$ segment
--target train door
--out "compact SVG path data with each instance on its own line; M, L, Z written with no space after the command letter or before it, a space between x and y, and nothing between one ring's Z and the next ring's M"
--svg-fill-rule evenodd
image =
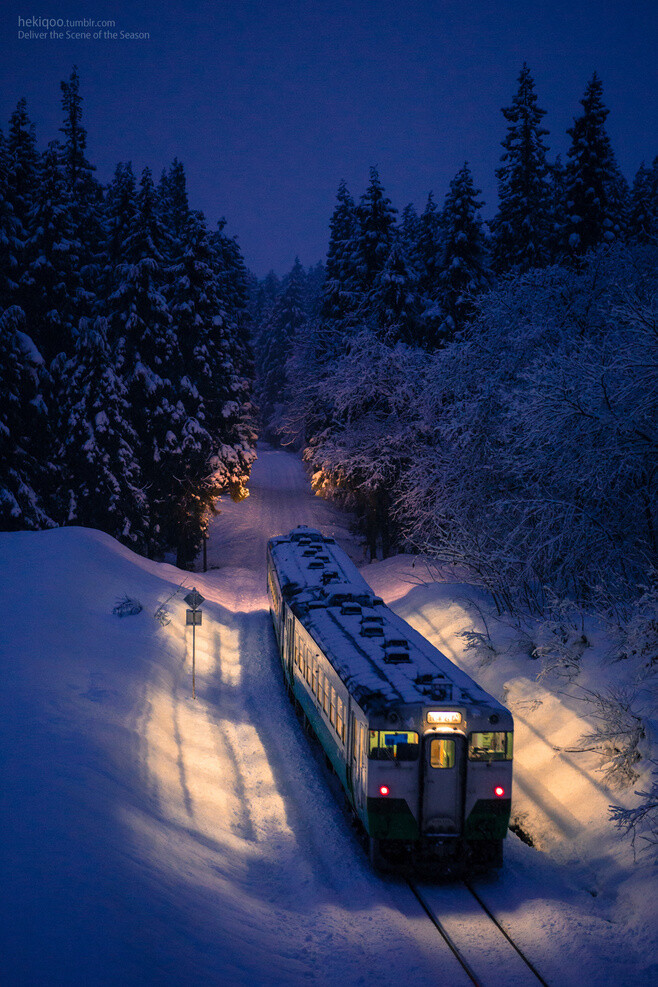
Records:
M465 740L462 736L430 734L425 737L423 752L422 832L428 835L456 835L462 832L464 793Z
M366 728L352 715L352 742L351 767L354 803L356 808L363 810L365 805L366 761Z

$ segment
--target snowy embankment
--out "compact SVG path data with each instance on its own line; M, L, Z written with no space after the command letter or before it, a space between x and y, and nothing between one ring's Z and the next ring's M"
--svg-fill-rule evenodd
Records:
M193 575L137 557L104 534L77 528L0 536L2 592L0 715L3 836L0 867L3 984L298 984L461 984L465 978L402 882L374 875L327 783L321 760L308 745L283 692L263 586L266 538L300 523L312 523L349 544L344 517L310 494L299 462L283 452L264 452L256 465L248 501L226 505L211 534L208 573ZM611 795L602 786L593 763L552 751L584 731L558 693L536 684L517 656L474 670L486 688L505 694L518 720L516 810L547 853L541 853L510 837L504 873L481 886L551 984L650 984L658 968L647 908L648 887L628 848L614 837L606 814ZM408 619L459 663L468 663L458 631L473 623L462 586L410 586L409 560L401 558L365 567L365 576ZM204 594L204 624L196 632L197 701L191 699L191 628L186 628L182 583ZM124 593L141 601L143 612L119 619L110 611ZM165 626L152 616L164 603L172 618Z

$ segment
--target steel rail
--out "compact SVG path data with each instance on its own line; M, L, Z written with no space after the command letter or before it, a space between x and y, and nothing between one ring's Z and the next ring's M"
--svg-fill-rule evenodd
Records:
M528 959L520 948L512 939L505 929L475 890L467 881L463 881L464 885L487 915L520 957L543 987L550 987L530 960Z
M441 936L475 987L483 987L482 983L477 978L466 960L443 927L440 921L432 911L419 891L410 880L406 883Z

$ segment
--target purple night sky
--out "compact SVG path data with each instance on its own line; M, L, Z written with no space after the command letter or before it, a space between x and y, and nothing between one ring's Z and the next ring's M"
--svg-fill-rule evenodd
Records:
M237 234L248 265L256 274L289 269L296 253L306 266L324 258L337 185L344 176L355 198L366 189L369 165L376 164L389 195L399 209L412 200L421 211L430 188L441 204L450 180L466 158L486 201L484 216L492 215L496 201L495 173L506 125L499 108L510 103L523 60L529 62L549 131L550 152L566 153L566 129L580 109L579 100L594 69L603 80L610 135L620 164L629 181L642 160L651 161L658 153L658 61L655 55L658 20L657 0L396 0L306 0L185 0L121 2L117 0L41 0L37 3L4 2L1 26L2 79L0 115L3 129L18 98L25 94L41 148L60 126L60 82L77 62L80 72L90 159L98 166L99 179L108 180L118 160L132 160L137 171L148 163L156 174L177 155L186 165L192 206L203 210L211 224L225 214L230 234ZM150 32L149 40L18 40L18 17L116 20L114 31Z

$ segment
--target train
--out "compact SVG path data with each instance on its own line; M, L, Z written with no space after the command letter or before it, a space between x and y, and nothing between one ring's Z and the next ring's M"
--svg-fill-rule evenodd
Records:
M383 870L409 866L419 872L466 873L500 867L511 811L514 718L507 709L378 598L345 552L329 537L311 527L299 526L288 534L269 539L267 550L267 584L269 603L285 685L307 726L313 731L343 789L350 810L364 836L373 865Z

